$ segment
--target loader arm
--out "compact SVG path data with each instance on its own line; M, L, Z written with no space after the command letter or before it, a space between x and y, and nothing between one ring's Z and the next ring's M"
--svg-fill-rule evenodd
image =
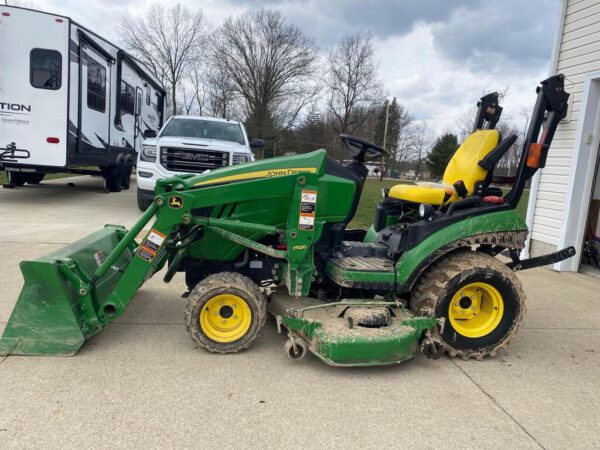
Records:
M312 173L299 173L288 176L293 184L291 203L287 212L288 221L282 227L197 215L197 209L208 194L203 189L194 189L194 182L188 175L159 181L154 202L130 230L111 225L67 247L60 254L44 256L41 260L22 263L25 285L0 342L0 354L74 354L85 341L124 313L138 290L146 280L170 262L164 281L170 281L196 239L197 234L210 232L242 248L247 248L281 261L274 277L287 286L289 293L296 296L308 294L314 273L313 244L320 236L323 224L316 219L311 226L303 226L301 222L302 196L308 192L316 194L319 188L319 175ZM246 236L254 234L259 236L276 235L282 243L279 249L262 243ZM140 243L135 240L143 230L148 230ZM52 292L51 298L40 297L39 292Z

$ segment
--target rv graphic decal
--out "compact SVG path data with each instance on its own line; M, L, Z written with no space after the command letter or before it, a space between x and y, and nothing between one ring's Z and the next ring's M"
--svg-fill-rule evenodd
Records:
M94 133L98 140L105 148L109 148L110 147L109 143L105 141L96 133Z

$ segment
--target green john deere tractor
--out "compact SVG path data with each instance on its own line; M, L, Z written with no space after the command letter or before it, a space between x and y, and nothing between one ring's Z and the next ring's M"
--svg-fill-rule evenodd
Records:
M543 81L537 91L537 100L516 173L512 187L506 195L492 184L495 165L517 139L514 135L501 139L495 127L501 112L495 93L481 98L474 129L451 159L441 184L396 185L386 192L370 230L346 229L355 213L368 172L364 161L384 157L384 149L353 136L340 136L353 160L345 166L328 157L325 150L228 167L200 175L185 174L158 182L154 202L130 231L112 224L59 251L20 265L26 282L0 342L0 354L41 355L72 355L90 338L123 313L139 288L148 278L161 272L166 283L178 272L184 272L188 288L185 321L192 339L206 351L232 353L247 349L258 337L269 313L274 317L279 331L287 330L286 353L297 360L309 351L328 364L346 366L394 364L413 358L419 351L434 359L446 352L453 356L482 358L505 346L517 330L525 310L525 295L514 271L557 262L575 254L572 247L544 257L519 260L527 234L526 225L515 209L528 179L544 164L557 124L566 113L568 94L564 90L564 76L558 75ZM154 219L141 243L135 237ZM507 264L496 258L501 252L511 257Z

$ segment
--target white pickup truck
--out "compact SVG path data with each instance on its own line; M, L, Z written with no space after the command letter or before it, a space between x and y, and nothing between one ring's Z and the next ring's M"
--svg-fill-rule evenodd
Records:
M139 209L145 211L153 200L156 181L161 178L166 178L183 173L202 173L206 171L235 164L245 163L255 159L251 148L264 147L264 141L260 139L249 140L242 122L218 118L194 116L172 116L157 134L149 130L145 133L141 151L138 155L137 166L137 200Z

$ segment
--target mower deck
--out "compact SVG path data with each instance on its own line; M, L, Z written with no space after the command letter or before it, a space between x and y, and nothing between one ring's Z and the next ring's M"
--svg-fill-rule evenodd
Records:
M277 290L270 296L269 311L276 319L280 333L282 324L287 329L294 345L306 346L313 354L326 363L333 366L360 366L397 364L412 358L418 353L420 340L439 322L433 317L416 317L396 302L357 299L330 303L307 297L292 297L283 290ZM363 325L357 317L376 322L368 326ZM376 324L382 317L386 317L385 324Z

